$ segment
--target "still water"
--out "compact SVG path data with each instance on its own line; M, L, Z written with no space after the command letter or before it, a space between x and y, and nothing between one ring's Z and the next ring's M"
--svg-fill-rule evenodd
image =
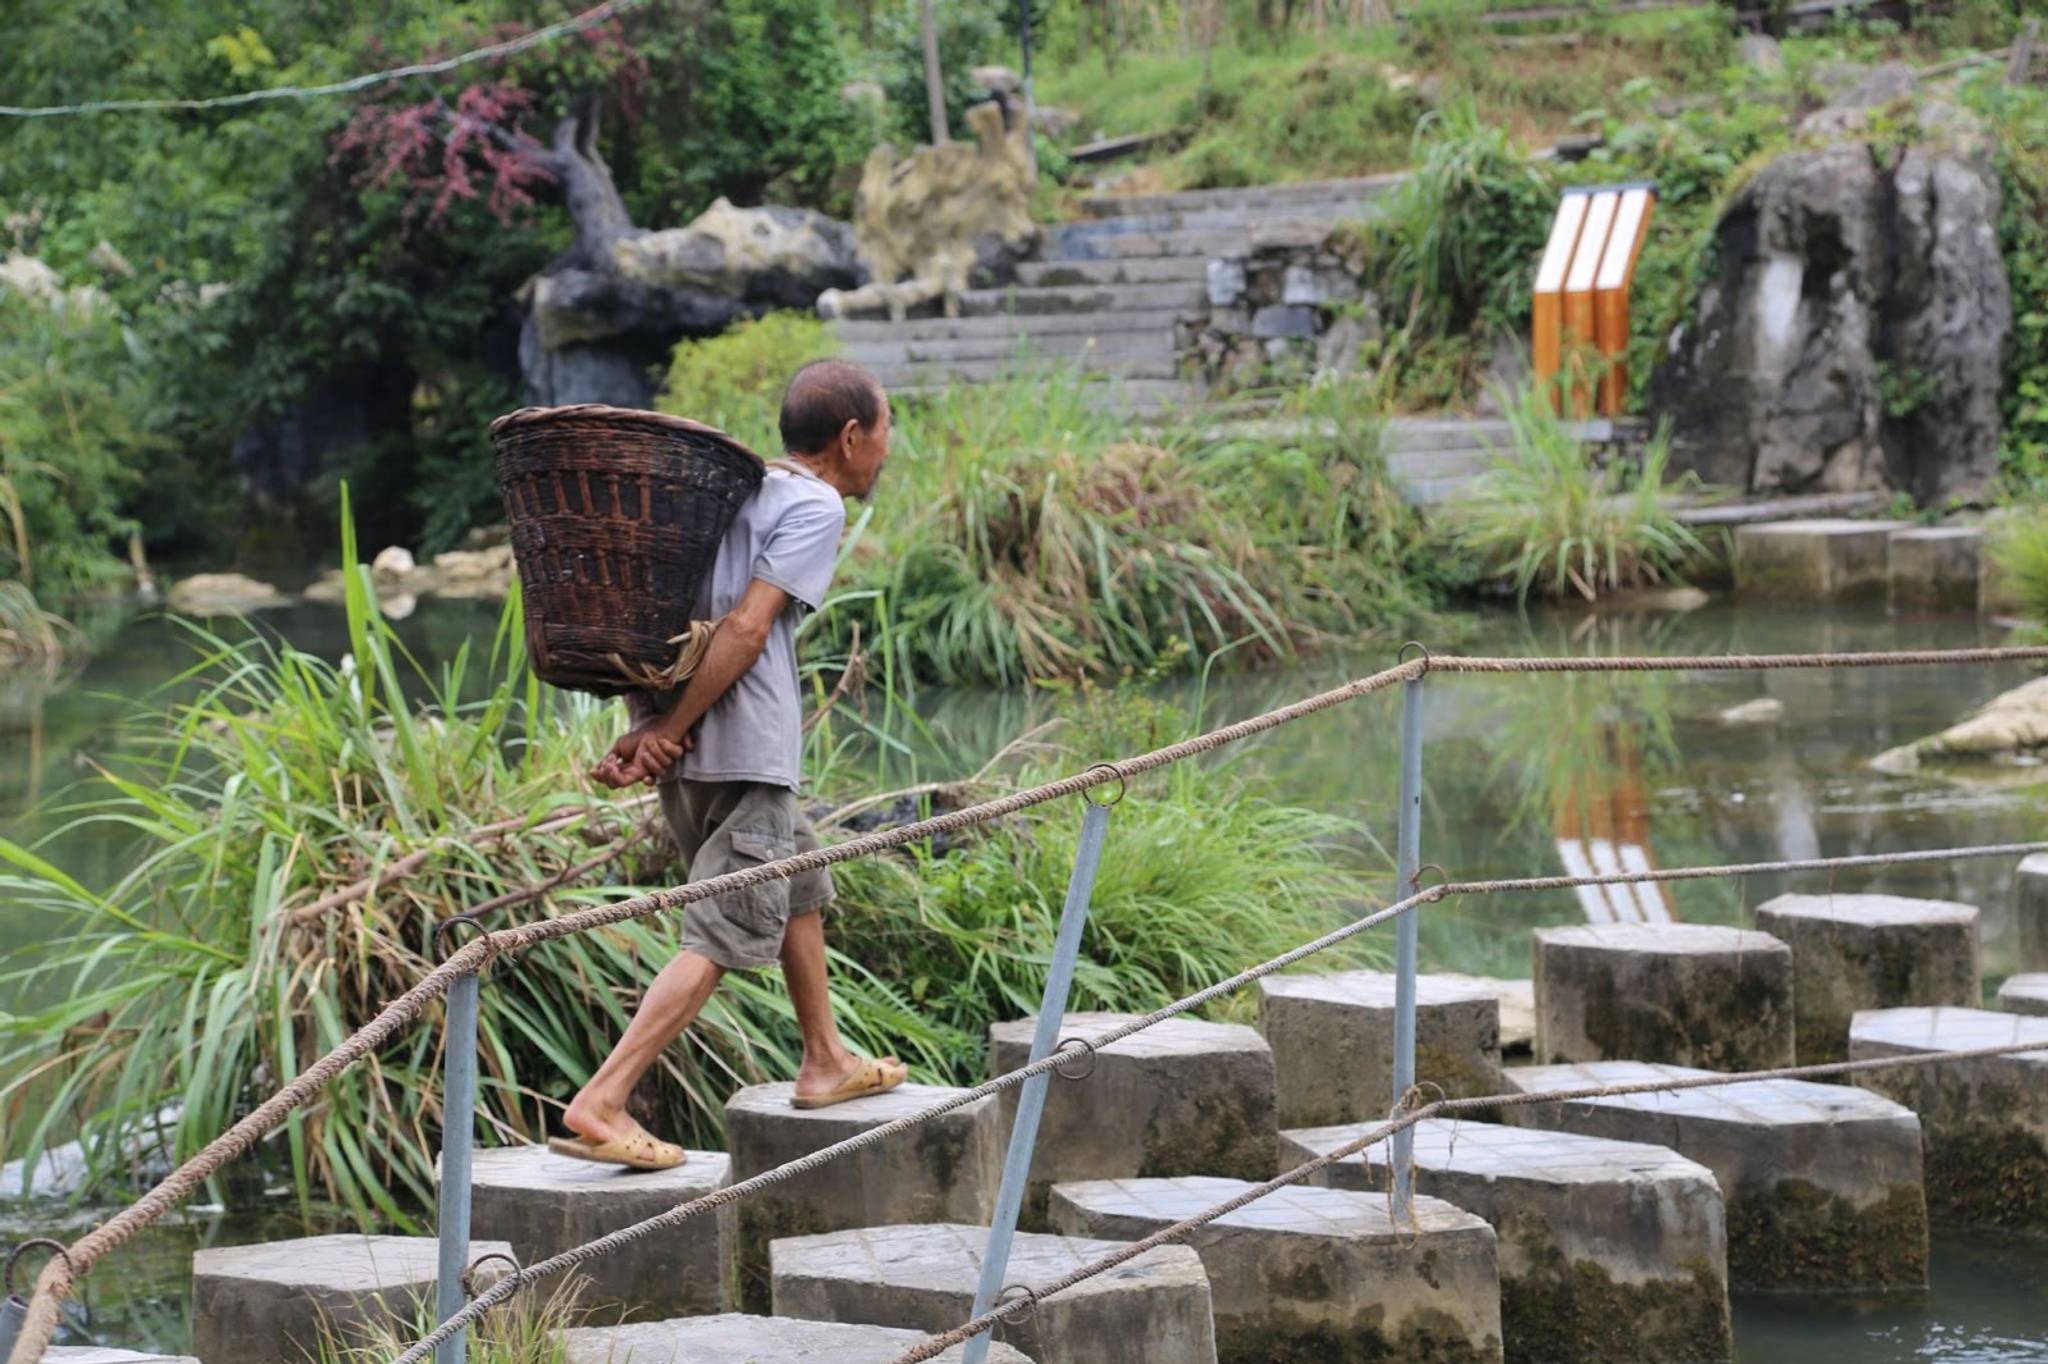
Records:
M2000 779L1884 776L1866 765L1874 754L1941 727L2029 673L2014 666L1791 673L1504 677L1438 675L1427 683L1423 857L1459 879L1551 874L1615 848L1658 868L2041 839L2048 792L2029 788L2027 770L2001 769ZM1937 1235L1930 1295L1882 1304L1751 1299L1737 1302L1738 1353L1744 1364L2048 1363L2048 1243L1943 1231ZM1769 611L1718 603L1683 615L1488 612L1445 631L1435 647L1475 653L1764 653L1976 646L2004 642L2002 630L1971 617L1892 617L1879 612ZM121 625L84 674L57 687L0 682L0 836L31 837L50 825L35 809L122 746L119 722L134 698L169 683L192 660L192 637L161 619ZM1259 738L1225 759L1287 801L1348 814L1392 845L1399 701L1391 694L1371 697ZM1785 890L1870 889L1969 901L1982 907L1986 989L2021 967L2007 862L1980 861L1862 873L1675 885L1650 908L1687 921L1748 923L1755 904ZM121 1274L96 1276L86 1294L95 1318L78 1336L132 1347L179 1348L185 1344L185 1279L192 1247L295 1233L279 1221L257 1224L194 1213L122 1250ZM1612 910L1562 892L1445 903L1426 910L1421 926L1423 968L1526 977L1530 928ZM1042 695L961 690L921 696L914 761L892 757L889 778L943 779L968 773L1052 709ZM1388 648L1281 670L1223 675L1166 689L1207 726L1254 713L1391 662ZM401 630L428 666L495 622L492 606L430 603ZM301 646L334 656L344 646L340 612L306 605L263 618ZM123 856L116 843L68 838L60 858L90 883L104 883ZM61 1233L90 1217L20 1208L0 1221L0 1237ZM1719 711L1765 696L1780 703L1776 720L1743 727L1717 723ZM0 903L0 950L32 944L35 925Z

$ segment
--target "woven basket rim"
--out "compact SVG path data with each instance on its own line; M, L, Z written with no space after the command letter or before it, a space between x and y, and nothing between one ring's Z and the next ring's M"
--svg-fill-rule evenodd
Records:
M500 416L489 425L488 433L494 439L507 429L517 426L542 425L558 421L596 421L652 427L713 438L765 466L767 461L745 444L721 429L690 419L646 409L623 408L604 404L587 403L556 406L528 406Z

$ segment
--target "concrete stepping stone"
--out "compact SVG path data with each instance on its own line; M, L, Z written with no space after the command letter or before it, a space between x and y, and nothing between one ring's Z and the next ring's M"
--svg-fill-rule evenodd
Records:
M2022 972L2048 971L2048 853L2027 855L2017 866L2014 883L2014 910L2015 968Z
M1790 948L1769 934L1721 926L1689 924L1588 924L1539 929L1534 932L1534 973L1537 1008L1537 1059L1544 1063L1640 1060L1731 1071L1791 1065L1794 1055L1793 963Z
M1823 518L1738 525L1734 533L1735 578L1738 595L1814 602L1883 599L1888 589L1889 541L1894 532L1912 528L1912 522Z
M417 1304L433 1302L437 1269L437 1244L433 1238L340 1234L267 1243L200 1249L193 1256L192 1353L207 1364L301 1364L318 1353L323 1327L351 1335L395 1321L411 1322ZM470 1248L470 1261L491 1253L510 1255L513 1248L506 1242L475 1240Z
M1982 528L1971 526L1915 526L1892 532L1887 541L1887 572L1891 609L1977 611L1980 602L1984 535Z
M52 1346L46 1350L42 1358L48 1364L199 1364L198 1360L189 1356L173 1356L97 1346Z
M1925 1126L1927 1200L1935 1212L1966 1223L2048 1232L2048 1050L2006 1056L1943 1061L1922 1066L1858 1073L1856 1083L1912 1107ZM2048 1044L2048 1018L1970 1008L1900 1008L1859 1013L1851 1026L1851 1059L1960 1051L2038 1041Z
M1283 1127L1315 1126L1385 1117L1392 1105L1396 976L1387 972L1356 970L1325 974L1272 976L1259 981L1258 1030L1272 1050L1276 1081L1278 1123ZM1441 1086L1448 1098L1496 1093L1500 1067L1500 1009L1498 996L1491 990L1419 974L1416 983L1416 1078Z
M930 1225L872 1228L777 1240L772 1246L775 1314L829 1321L894 1326L932 1333L952 1329L969 1319L988 1233L984 1226ZM1039 1364L1216 1364L1209 1281L1195 1252L1184 1245L1157 1248L1046 1300L1002 1328L1002 1339ZM1019 1232L1008 1263L1005 1282L1037 1289L1120 1247L1114 1242Z
M1511 979L1455 973L1439 972L1433 974L1436 979L1455 984L1473 985L1495 995L1499 1005L1500 1050L1503 1057L1511 1055L1525 1056L1532 1053L1535 1034L1535 1013L1533 979Z
M1485 1219L1496 1230L1503 1340L1508 1359L1598 1364L1624 1359L1649 1364L1729 1360L1732 1351L1723 1202L1713 1172L1665 1147L1490 1123L1429 1119L1416 1125L1413 1150L1414 1188ZM1310 1178L1320 1186L1350 1190L1382 1200L1392 1177L1384 1141L1323 1168ZM1282 1131L1281 1164L1290 1167L1356 1141L1378 1123Z
M1266 1042L1251 1027L1173 1018L1094 1054L1078 1054L1062 1067L1084 1079L1053 1078L1046 1099L1020 1225L1033 1230L1046 1229L1046 1196L1053 1183L1087 1179L1205 1174L1256 1180L1272 1175L1276 1134L1274 1058ZM991 1074L1002 1075L1027 1064L1036 1019L991 1025ZM1130 1021L1129 1014L1079 1013L1065 1017L1061 1038L1094 1039ZM1015 1116L1018 1090L1000 1094L1005 1134Z
M1999 1009L2012 1013L2048 1016L2048 972L2012 976L2002 983L1997 998Z
M922 1331L730 1313L722 1315L565 1330L561 1335L565 1350L563 1364L889 1364L927 1337ZM988 1364L1031 1364L1027 1356L998 1341L988 1350ZM960 1364L964 1345L938 1355L934 1364Z
M1927 1216L1923 1190L1919 1121L1909 1109L1853 1086L1769 1079L1705 1088L1504 1107L1501 1112L1514 1125L1665 1146L1711 1170L1723 1193L1731 1288L1762 1292L1892 1291L1925 1289L1927 1266ZM1535 1093L1703 1076L1711 1072L1664 1064L1612 1061L1506 1069L1503 1083L1508 1092Z
M1003 1152L1004 1126L994 1098L983 1098L737 1201L735 1253L738 1304L745 1310L764 1313L770 1308L769 1241L779 1237L903 1223L951 1222L986 1223L992 1215ZM916 1114L963 1092L957 1089L906 1083L889 1092L813 1111L791 1107L792 1085L786 1082L742 1089L726 1102L726 1122L732 1182L738 1182L893 1121Z
M1224 1364L1365 1359L1496 1362L1502 1358L1502 1324L1493 1232L1482 1220L1435 1198L1417 1197L1412 1219L1393 1217L1386 1197L1329 1188L1284 1187L1195 1231L1186 1242L1199 1256L1210 1281L1218 1359ZM1191 1177L1062 1183L1052 1189L1049 1208L1052 1225L1068 1236L1135 1241L1246 1191L1245 1180Z
M1981 1000L1978 908L1964 903L1873 894L1813 895L1787 894L1765 902L1756 911L1757 928L1787 944L1793 953L1795 1034L1798 1059L1803 1064L1835 1062L1846 1058L1850 1018L1860 1010L1911 1005L1976 1006Z
M724 1153L689 1151L685 1165L667 1171L639 1172L556 1156L542 1145L484 1149L473 1156L471 1231L474 1237L509 1242L523 1265L533 1263L722 1188L728 1183L730 1160ZM573 1274L583 1285L578 1298L586 1309L630 1309L637 1317L674 1317L725 1312L731 1308L732 1253L737 1219L733 1204L641 1238L628 1248L583 1264Z

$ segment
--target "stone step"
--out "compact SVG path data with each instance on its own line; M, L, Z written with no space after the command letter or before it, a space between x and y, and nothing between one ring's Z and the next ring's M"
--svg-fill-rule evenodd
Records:
M1181 380L1129 379L1090 384L1086 395L1091 402L1104 409L1151 417L1200 406L1203 394L1198 385ZM925 397L947 391L955 380L920 377L914 382L893 387L891 393L899 397Z
M1426 1119L1413 1128L1414 1189L1481 1217L1497 1232L1503 1338L1508 1358L1594 1364L1623 1359L1683 1363L1730 1358L1732 1342L1727 1283L1727 1243L1722 1195L1711 1170L1661 1146L1464 1120ZM1310 1177L1316 1184L1383 1198L1392 1174L1384 1141L1334 1162ZM1281 1132L1281 1164L1289 1167L1351 1144L1381 1124L1376 1122Z
M1506 421L1411 418L1393 418L1383 424L1383 447L1390 452L1416 453L1434 451L1511 451L1513 447L1513 430Z
M928 1338L924 1331L732 1313L728 1314L600 1327L577 1327L562 1331L563 1364L889 1364ZM990 1364L1032 1364L1026 1356L1007 1344L991 1343L986 1357ZM934 1364L960 1364L966 1347L957 1346L937 1356Z
M414 1320L419 1303L431 1309L437 1274L438 1246L433 1238L342 1234L258 1244L200 1249L193 1256L192 1305L192 1352L207 1364L303 1364L308 1357L318 1358L323 1328L347 1337ZM502 1241L474 1240L470 1248L471 1262L488 1254L510 1255L513 1247Z
M1142 284L1046 286L1035 288L1021 286L969 291L959 299L963 317L1065 313L1111 313L1133 310L1190 309L1200 306L1206 298L1206 286L1188 281Z
M1025 287L1170 283L1207 283L1208 258L1189 256L1131 257L1103 260L1025 262L1017 267L1018 284Z
M938 358L868 363L868 367L885 387L895 392L939 382L958 381L982 383L1014 377L1026 377L1053 369L1074 370L1121 379L1167 381L1178 379L1179 361L1174 355L1107 355L1084 351L1074 355L1031 358L1011 356L981 359Z
M1134 208L1079 222L1099 225L1113 233L1187 234L1224 232L1253 237L1270 225L1288 241L1296 241L1318 223L1317 239L1339 224L1368 219L1379 210L1373 199L1339 198L1329 199L1307 199L1263 209L1241 206L1214 206L1206 208Z
M47 1364L200 1364L194 1357L135 1352L123 1349L98 1346L52 1346L45 1351L42 1358Z
M1157 220L1156 216L1083 220L1046 228L1040 239L1038 258L1043 261L1071 261L1128 258L1199 258L1203 260L1244 255L1255 242L1313 244L1327 235L1333 224L1325 217L1266 220L1241 228L1162 230L1146 225Z
M1416 1197L1412 1216L1395 1218L1384 1195L1294 1185L1277 1190L1202 1227L1188 1239L1209 1279L1219 1364L1266 1364L1273 1360L1379 1359L1496 1362L1503 1356L1495 1236L1482 1220L1435 1198ZM1068 1236L1134 1242L1247 1191L1252 1185L1232 1178L1182 1177L1061 1183L1051 1191L1052 1225Z
M1873 894L1781 895L1757 907L1756 927L1787 944L1793 955L1796 1052L1802 1065L1845 1060L1851 1019L1860 1010L1912 1005L1975 1006L1982 998L1979 963L1979 910L1968 904Z
M843 348L843 357L867 366L983 360L1003 360L1027 363L1054 358L1177 358L1171 331L1097 333L1073 331L1040 337L997 336L860 342Z
M1713 1087L1512 1106L1500 1111L1514 1125L1669 1147L1712 1171L1722 1192L1727 1224L1730 1286L1760 1292L1921 1292L1927 1284L1927 1215L1922 1181L1921 1124L1909 1108L1850 1086L1791 1080L1758 1080ZM1536 1093L1711 1075L1709 1071L1627 1060L1590 1063L1506 1068L1502 1074L1506 1093Z
M1091 196L1080 201L1081 212L1098 217L1232 210L1269 216L1306 204L1362 204L1399 185L1408 177L1404 171L1360 177L1315 181L1286 182L1248 187L1192 190L1145 194Z
M747 1311L764 1312L770 1307L769 1242L773 1237L906 1223L988 1221L992 1213L1003 1150L1003 1121L993 1097L984 1097L821 1167L774 1184L739 1202L735 1246L739 1302ZM961 1090L908 1083L886 1093L811 1111L791 1106L792 1084L781 1083L743 1088L728 1100L724 1115L735 1183L960 1095Z
M2013 920L2014 966L2021 972L2048 971L2048 854L2032 854L2019 861L2014 875L2012 903Z
M1545 1062L1640 1060L1734 1071L1790 1065L1794 1057L1793 956L1788 946L1767 934L1717 925L1618 922L1545 928L1535 930L1536 1057Z
M1397 1097L1393 1090L1395 976L1388 972L1358 970L1323 974L1283 974L1259 980L1258 1028L1271 1049L1275 1066L1278 1122L1281 1127L1310 1127L1383 1118ZM1447 1098L1486 1095L1498 1092L1500 1061L1498 998L1489 990L1419 974L1416 984L1416 1080L1440 1086Z
M1909 522L1878 520L1863 521L1834 518L1739 524L1734 533L1734 576L1739 596L1784 599L1815 603L1884 599L1888 586L1888 543L1892 532L1910 528Z
M1425 478L1471 480L1486 474L1498 464L1502 456L1491 450L1474 448L1468 449L1418 450L1397 450L1385 454L1388 473L1396 482Z
M830 324L841 342L848 346L894 341L960 339L1013 341L1020 338L1036 339L1070 335L1171 335L1176 321L1185 313L1178 307L1097 312L1006 314L952 318L912 318L897 322L882 320L841 320Z
M2025 1015L2048 1016L2048 973L2030 973L2011 976L2002 983L1997 996L1998 1007L2005 1011Z
M1985 532L1978 526L1919 526L1893 532L1887 542L1887 572L1889 603L1893 611L1977 611L1982 595Z
M1021 1225L1042 1230L1050 1185L1063 1181L1160 1175L1203 1174L1262 1180L1273 1173L1275 1118L1275 1060L1265 1041L1250 1027L1181 1018L1171 1019L1100 1050L1067 1066L1080 1080L1058 1080L1047 1093ZM1037 1020L1029 1018L990 1026L990 1073L999 1076L1026 1065ZM1091 1040L1130 1021L1130 1015L1085 1012L1066 1015L1061 1037ZM1014 1121L1018 1090L1001 1095L1005 1129Z
M2048 1232L2048 1049L2014 1055L1942 1062L1909 1068L1856 1073L1855 1083L1906 1105L1919 1115L1925 1131L1927 1200L1932 1210L1965 1224L2003 1227L2035 1234ZM2048 1018L1973 1008L1910 1007L1857 1013L1850 1030L1849 1055L1856 1060L1905 1055L1930 1055L2034 1042L2048 1044Z
M1839 517L1880 512L1890 503L1890 496L1881 492L1800 495L1778 498L1754 498L1672 506L1676 519L1689 526L1730 525L1811 519L1817 517Z
M731 1162L725 1153L690 1151L683 1166L664 1171L625 1173L618 1169L553 1155L544 1145L479 1150L473 1158L471 1234L479 1238L510 1243L521 1264L530 1264L726 1187ZM730 1205L638 1240L628 1251L598 1258L575 1270L580 1302L589 1309L630 1309L637 1317L665 1317L726 1312L730 1309L736 1210Z
M984 1226L946 1225L874 1228L775 1240L772 1248L775 1314L831 1322L862 1323L938 1332L970 1319L988 1233ZM1003 1339L1038 1364L1217 1364L1209 1282L1195 1251L1182 1245L1161 1246L1047 1299L1004 1326ZM1006 1283L1037 1289L1118 1248L1113 1242L1019 1232L1007 1264Z

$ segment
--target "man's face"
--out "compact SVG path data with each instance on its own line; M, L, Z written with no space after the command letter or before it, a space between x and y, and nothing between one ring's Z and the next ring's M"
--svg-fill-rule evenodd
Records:
M872 427L864 429L850 422L846 445L846 466L856 497L866 497L872 492L888 455L892 428L892 411L885 396L878 418Z

